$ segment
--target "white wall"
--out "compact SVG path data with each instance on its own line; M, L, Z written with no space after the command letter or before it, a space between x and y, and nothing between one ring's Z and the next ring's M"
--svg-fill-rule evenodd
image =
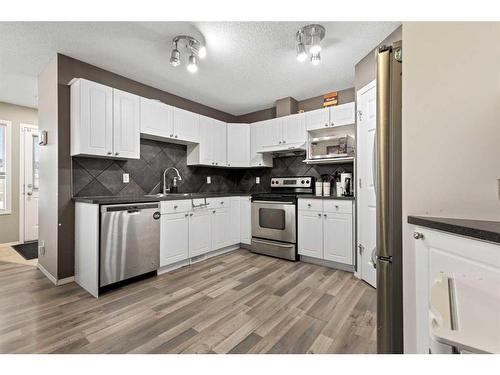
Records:
M57 280L57 255L58 233L58 104L57 81L57 57L55 57L38 77L38 100L39 130L47 130L48 134L48 144L40 147L39 204L39 244L45 243L45 255L40 254L38 263L46 270Z
M405 223L408 215L425 215L500 220L500 208L498 179L500 174L500 23L403 23L403 172L404 268L405 352L415 351L415 261L411 227Z

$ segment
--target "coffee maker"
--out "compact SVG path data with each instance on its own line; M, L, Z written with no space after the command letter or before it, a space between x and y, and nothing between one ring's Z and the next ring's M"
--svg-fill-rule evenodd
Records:
M345 196L353 196L354 194L354 189L352 177L352 173L341 173L340 176L340 181L342 188L342 195Z

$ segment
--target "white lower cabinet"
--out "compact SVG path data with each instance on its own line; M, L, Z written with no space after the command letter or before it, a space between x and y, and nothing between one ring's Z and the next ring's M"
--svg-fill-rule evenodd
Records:
M240 201L243 197L240 200L240 197L230 197L230 222L229 226L230 236L229 245L237 244L241 242L241 231L240 222L241 212Z
M211 234L212 243L211 250L216 250L224 247L230 245L230 233L229 229L230 225L230 213L228 208L218 208L211 211Z
M247 197L241 197L240 200L240 243L251 245L251 197L249 196Z
M205 209L202 209L189 213L189 257L192 257L204 254L211 251L211 233L210 226L211 224L210 219L209 210Z
M335 262L346 265L354 265L353 258L354 248L353 250L352 202L346 201L324 200L326 201L299 199L298 224L298 253L301 255Z
M162 215L161 219L160 252L160 266L164 266L178 262L188 258L188 245L189 223L189 213L175 213L171 214Z

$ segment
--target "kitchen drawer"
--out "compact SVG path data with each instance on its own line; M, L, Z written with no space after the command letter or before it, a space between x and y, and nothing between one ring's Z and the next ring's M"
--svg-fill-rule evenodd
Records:
M352 201L336 200L324 200L323 203L323 210L324 212L341 213L352 213Z
M161 204L161 214L167 214L183 212L191 211L191 200L175 200L171 201L162 201Z
M298 209L300 210L321 211L322 211L323 207L323 201L320 199L299 199L298 202Z
M230 197L222 197L220 198L207 198L207 203L209 203L208 208L210 209L225 208L223 207L229 208L230 206Z

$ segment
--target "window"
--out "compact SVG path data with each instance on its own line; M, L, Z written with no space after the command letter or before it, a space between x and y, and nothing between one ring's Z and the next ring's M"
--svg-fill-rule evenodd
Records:
M8 121L0 120L0 214L9 214L11 211L11 137L11 123Z

